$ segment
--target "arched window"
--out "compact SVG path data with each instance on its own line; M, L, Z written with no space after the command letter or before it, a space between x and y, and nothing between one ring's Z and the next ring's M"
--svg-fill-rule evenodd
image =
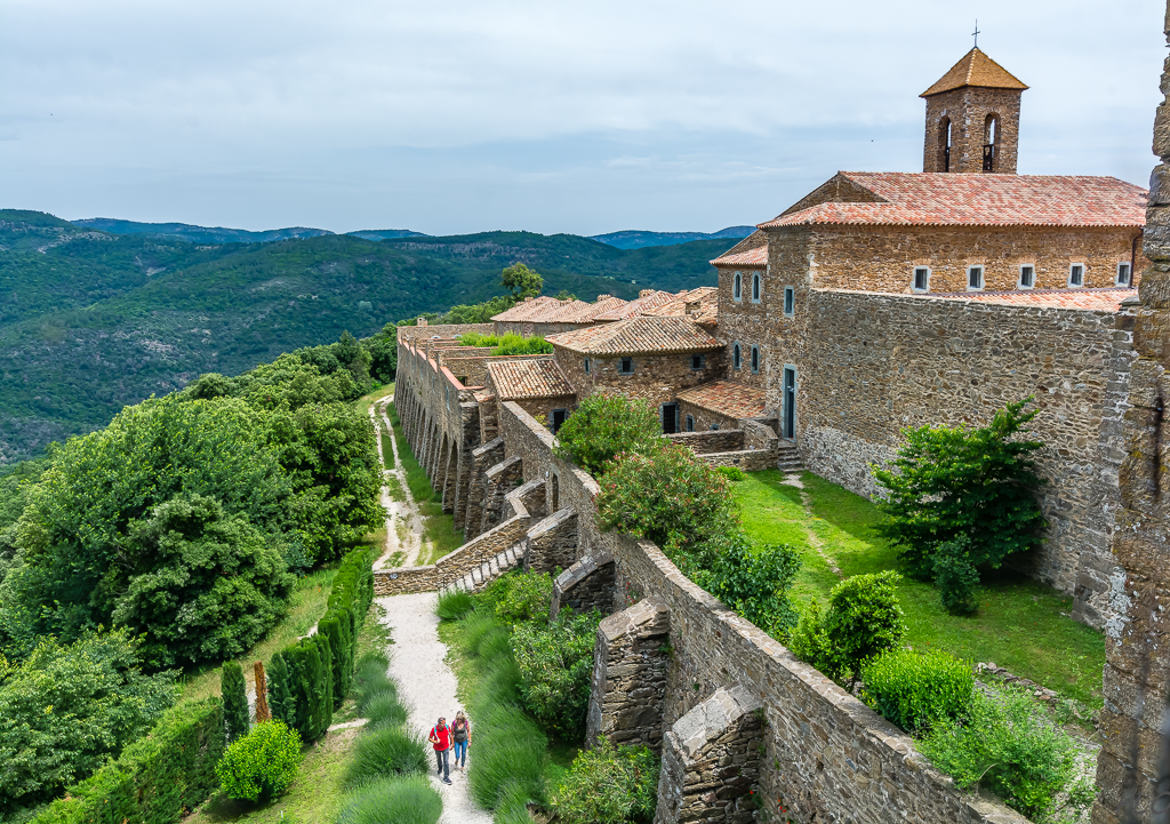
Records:
M943 117L939 124L939 159L938 168L942 171L947 173L950 169L950 159L952 143L952 124L949 117Z
M739 271L734 274L733 285L733 300L738 301L742 300L742 275Z
M737 370L741 368L742 364L741 347L737 341L733 346L733 368Z
M754 345L751 348L751 369L753 373L758 373L760 368L760 352L758 346Z
M761 299L762 283L762 279L760 273L753 273L752 284L752 295L751 300L755 303L759 303Z
M999 118L998 114L993 113L988 115L985 121L985 128L983 152L983 172L994 172L996 164L998 150L999 128Z

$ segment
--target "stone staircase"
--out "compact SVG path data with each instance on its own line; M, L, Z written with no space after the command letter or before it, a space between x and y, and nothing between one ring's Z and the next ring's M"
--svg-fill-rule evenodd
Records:
M804 466L797 448L794 442L785 440L781 440L778 449L777 468L785 472L799 472L803 470Z
M515 544L492 558L483 562L480 566L472 568L467 574L444 587L440 591L440 595L458 591L476 592L483 588L492 581L523 563L524 557L523 547L519 544Z

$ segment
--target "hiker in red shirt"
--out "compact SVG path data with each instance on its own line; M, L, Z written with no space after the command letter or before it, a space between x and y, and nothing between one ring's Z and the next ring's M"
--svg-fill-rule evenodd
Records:
M449 754L451 746L451 731L446 722L445 717L439 717L437 724L431 729L428 738L434 749L438 767L438 774L442 776L442 781L447 784L451 784L449 776Z

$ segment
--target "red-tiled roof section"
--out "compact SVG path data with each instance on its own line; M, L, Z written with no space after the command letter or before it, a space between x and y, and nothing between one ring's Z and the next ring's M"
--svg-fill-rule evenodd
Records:
M678 393L678 400L734 418L747 418L763 416L765 409L765 395L763 390L731 381L720 381L715 383L705 384Z
M493 361L487 362L487 368L498 397L502 401L518 399L554 397L573 395L574 391L555 362L550 357L541 359L524 359Z
M764 232L757 230L721 256L711 261L712 265L718 266L737 267L741 266L750 267L762 267L767 265L767 240Z
M635 317L675 299L673 293L657 290L643 290L637 299L628 302L623 306L596 315L592 320L601 321L616 321Z
M580 353L606 356L706 351L720 348L721 344L696 323L688 318L640 316L626 320L579 329L548 336L547 340L556 346Z
M949 225L995 226L1143 227L1148 191L1113 177L1083 176L1027 176L1000 174L840 172L840 176L876 194L882 202L826 202L780 216L759 226L763 229L805 224Z
M527 299L492 317L492 321L511 322L537 321L543 320L549 315L563 308L569 301L564 301L548 296L540 296L533 298Z
M1029 87L976 47L965 55L935 83L919 96L926 97L964 87L980 87L1016 90L1023 91Z
M1094 289L1060 289L974 292L964 293L939 293L926 296L936 299L976 301L1004 305L1115 312L1119 311L1122 301L1137 295L1137 289L1122 287Z
M645 314L652 316L688 317L697 323L706 325L716 323L718 318L718 289L714 287L699 287L681 292L671 301L649 310Z
M588 310L582 313L579 321L588 323L595 321L602 315L619 311L629 303L624 299L609 295L599 295L594 303L589 306Z

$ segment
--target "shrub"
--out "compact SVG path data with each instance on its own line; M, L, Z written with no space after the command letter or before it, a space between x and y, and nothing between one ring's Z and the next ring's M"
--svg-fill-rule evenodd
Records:
M223 700L226 740L232 741L247 733L250 726L250 716L243 670L237 661L228 661L223 664L221 674L221 692Z
M291 697L292 717L289 725L298 731L306 742L315 741L325 733L332 719L332 682L331 663L332 657L328 641L324 636L317 634L301 640L284 650L283 655L289 671L288 683Z
M930 728L940 721L964 718L970 709L974 690L974 676L970 665L941 650L923 652L901 649L884 653L862 667L865 701L886 718L905 730L914 731Z
M534 796L543 785L543 776L547 755L547 743L545 737L531 720L516 706L504 704L494 706L485 701L476 705L473 721L476 725L475 734L474 757L470 761L469 784L473 798L482 806L488 809L496 808L504 798L505 793L518 793Z
M967 536L959 536L954 539L939 545L933 557L933 570L935 583L939 591L941 602L948 612L958 615L967 615L975 613L978 607L976 588L980 579L979 571L971 561L970 540Z
M906 627L904 616L898 601L896 586L901 576L891 571L853 576L837 584L831 592L829 608L824 618L825 633L840 677L849 679L850 685L859 677L861 665L867 660L881 653L899 646L905 637Z
M655 756L647 747L616 747L605 738L593 749L580 751L567 773L561 778L552 793L551 800L558 821L567 824L649 824L653 819L656 806L659 766Z
M388 675L389 662L386 656L379 652L368 652L356 664L353 682L353 687L356 693L360 710L369 693L380 690L387 686L396 690Z
M379 780L362 787L350 794L345 805L336 820L337 824L385 824L390 821L396 824L434 824L438 821L442 808L441 797L431 786L427 778L422 776L405 776Z
M653 450L661 443L661 428L656 411L645 401L618 396L595 394L584 399L557 432L558 444L555 451L558 456L579 466L598 478L607 470L607 464L619 454L625 452L641 453Z
M721 600L730 608L773 636L786 638L799 618L788 597L788 591L800 566L800 554L788 545L776 544L752 547L742 535L734 534L725 538L711 560L709 569L697 571L694 577L699 584Z
M975 430L964 427L924 427L904 432L906 442L890 469L874 469L874 476L887 495L878 504L891 518L878 530L898 547L909 574L924 580L933 578L950 593L944 600L949 609L970 610L974 603L969 592L981 568L998 568L1009 555L1039 547L1045 522L1036 498L1043 481L1036 469L1034 453L1044 445L1019 435L1038 412L1023 410L1033 400L1029 398L999 410L989 425ZM947 559L937 564L936 557L945 549Z
M400 728L386 727L373 730L364 731L358 738L353 751L353 757L346 775L345 783L352 787L380 777L426 772L429 763L423 741Z
M583 737L591 683L594 644L600 612L587 614L560 613L555 621L543 626L534 623L517 625L513 631L510 645L520 673L520 692L522 704L549 735L559 740L576 743Z
M252 801L268 800L283 794L295 778L302 756L300 735L280 721L269 721L257 725L250 733L229 745L214 771L225 794L234 799Z
M599 499L599 524L606 529L614 529L654 542L676 563L683 567L708 566L718 552L719 541L740 531L725 479L686 448L675 444L664 444L647 454L624 453L612 463L602 481Z
M714 470L732 482L737 482L745 480L746 476L742 469L736 466L717 466Z
M1027 816L1038 820L1054 811L1058 794L1069 789L1073 781L1077 747L1074 741L1042 715L1032 698L1024 691L997 687L988 693L976 692L967 719L938 723L921 743L921 749L938 767L952 776L962 789L981 785L998 795L1009 806ZM1082 793L1074 793L1074 802L1085 800Z
M551 575L531 572L515 572L496 579L483 591L481 603L491 607L496 617L506 624L514 625L535 620L547 620L552 597L553 585Z
M800 617L788 640L788 646L793 655L812 666L826 676L835 680L839 679L839 675L831 644L825 629L823 613L818 601L812 599L800 612Z
M293 701L289 680L289 672L286 660L282 653L274 653L267 669L267 682L269 707L273 719L282 721L291 726L295 718L295 705Z
M436 612L440 619L444 621L453 621L461 619L472 609L474 604L470 592L450 590L439 596Z
M395 690L382 690L372 694L366 702L364 714L369 720L367 727L369 728L398 726L406 723L408 714L406 709L399 700Z

